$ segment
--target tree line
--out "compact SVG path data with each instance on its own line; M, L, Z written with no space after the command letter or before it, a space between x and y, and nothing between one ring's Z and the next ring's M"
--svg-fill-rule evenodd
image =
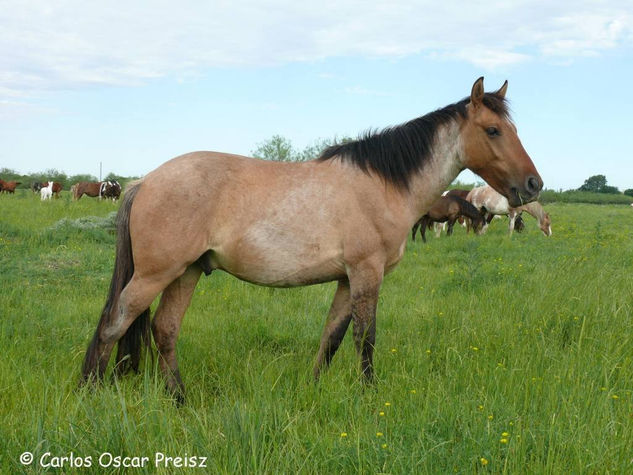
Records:
M312 143L301 149L297 149L290 140L280 135L274 135L269 139L256 145L255 149L251 151L251 155L257 158L268 160L288 162L298 162L310 160L318 157L327 147L337 144L349 142L355 139L347 136L317 139ZM23 175L7 168L0 168L0 177L6 181L14 180L23 182L18 188L29 188L32 182L56 181L61 183L64 189L68 190L71 185L80 181L87 181L94 182L99 180L93 175L83 174L68 176L64 173L55 169L50 169L42 172ZM614 195L625 195L633 197L633 188L626 189L622 193L617 187L608 185L606 175L595 175L586 179L584 183L577 189L572 189L557 193L587 192ZM103 180L117 180L122 184L139 177L126 177L110 173Z
M0 178L6 181L18 181L22 183L16 188L21 189L29 189L34 182L44 182L51 181L60 183L64 190L69 190L72 185L80 181L91 182L95 182L99 181L96 176L88 174L83 174L69 175L56 169L48 169L43 172L38 172L26 174L21 174L11 169L5 167L0 169ZM129 181L138 177L126 177L113 173L109 173L102 181L111 181L116 180L123 185Z

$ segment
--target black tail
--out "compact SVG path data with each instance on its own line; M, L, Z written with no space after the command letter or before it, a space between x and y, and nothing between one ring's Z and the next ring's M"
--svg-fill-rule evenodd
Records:
M109 291L98 325L91 342L87 350L82 369L82 381L87 381L95 377L101 380L107 366L108 360L103 361L103 352L105 347L101 337L103 330L108 327L111 322L121 292L133 276L134 270L129 224L130 212L133 201L141 183L137 182L127 189L117 216L117 239L115 263ZM141 342L146 346L150 346L150 312L148 308L139 315L119 341L116 362L116 373L123 374L131 369L138 371L143 346Z

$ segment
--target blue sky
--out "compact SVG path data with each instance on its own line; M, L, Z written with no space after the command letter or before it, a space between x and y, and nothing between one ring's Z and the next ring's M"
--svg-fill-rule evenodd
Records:
M577 188L590 175L605 174L610 185L633 189L633 122L629 108L633 105L633 9L630 1L568 1L462 2L391 2L327 1L303 5L283 0L271 2L150 2L103 2L99 6L73 0L54 3L8 1L0 9L0 166L26 173L55 168L70 174L99 174L99 163L103 162L103 174L142 175L174 156L193 150L216 150L247 155L274 134L283 135L299 149L319 138L347 135L404 122L467 96L476 77L485 76L486 90L495 90L508 78L508 95L520 136L549 189ZM472 174L459 179L474 182Z

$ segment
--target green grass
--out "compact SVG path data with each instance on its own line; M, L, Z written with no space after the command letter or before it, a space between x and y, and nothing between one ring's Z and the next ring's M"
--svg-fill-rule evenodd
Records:
M80 367L108 288L115 246L109 216L117 205L86 198L74 203L66 196L45 204L27 191L0 198L0 408L0 473L23 472L18 456L28 450L38 459L48 451L55 456L91 457L93 471L112 473L173 473L173 466L154 468L154 453L186 457L207 457L208 473L630 473L633 469L633 300L633 210L621 206L548 204L554 235L546 239L528 217L525 232L508 238L505 223L494 221L488 234L476 238L457 227L453 237L410 243L402 263L384 282L378 308L375 388L362 387L353 343L349 334L319 385L311 382L311 371L323 324L335 286L330 284L290 290L255 287L218 272L200 281L182 328L177 350L189 401L180 409L166 395L156 367L148 359L141 374L103 385L95 391L77 389ZM144 469L99 468L98 457L107 452L115 456L150 457ZM83 472L66 462L60 473ZM35 463L27 471L46 471Z

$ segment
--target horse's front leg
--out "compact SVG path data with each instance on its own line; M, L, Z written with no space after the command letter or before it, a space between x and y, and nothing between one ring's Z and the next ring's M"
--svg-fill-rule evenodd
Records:
M454 223L455 225L456 217L455 219L451 219L448 221L447 230L447 236L448 236L452 235L453 231Z
M508 214L509 220L509 235L512 236L514 229L515 222L516 216L516 212L512 211Z
M362 375L365 381L369 383L373 382L373 354L375 342L376 326L376 311L379 291L384 272L384 264L373 262L365 262L350 269L349 274L351 293L351 304L353 327L353 334L356 348L360 359Z
M352 317L351 309L350 290L349 281L346 279L339 281L335 295L324 327L316 362L313 371L315 380L318 380L321 372L324 365L328 366L341 343L346 332Z

